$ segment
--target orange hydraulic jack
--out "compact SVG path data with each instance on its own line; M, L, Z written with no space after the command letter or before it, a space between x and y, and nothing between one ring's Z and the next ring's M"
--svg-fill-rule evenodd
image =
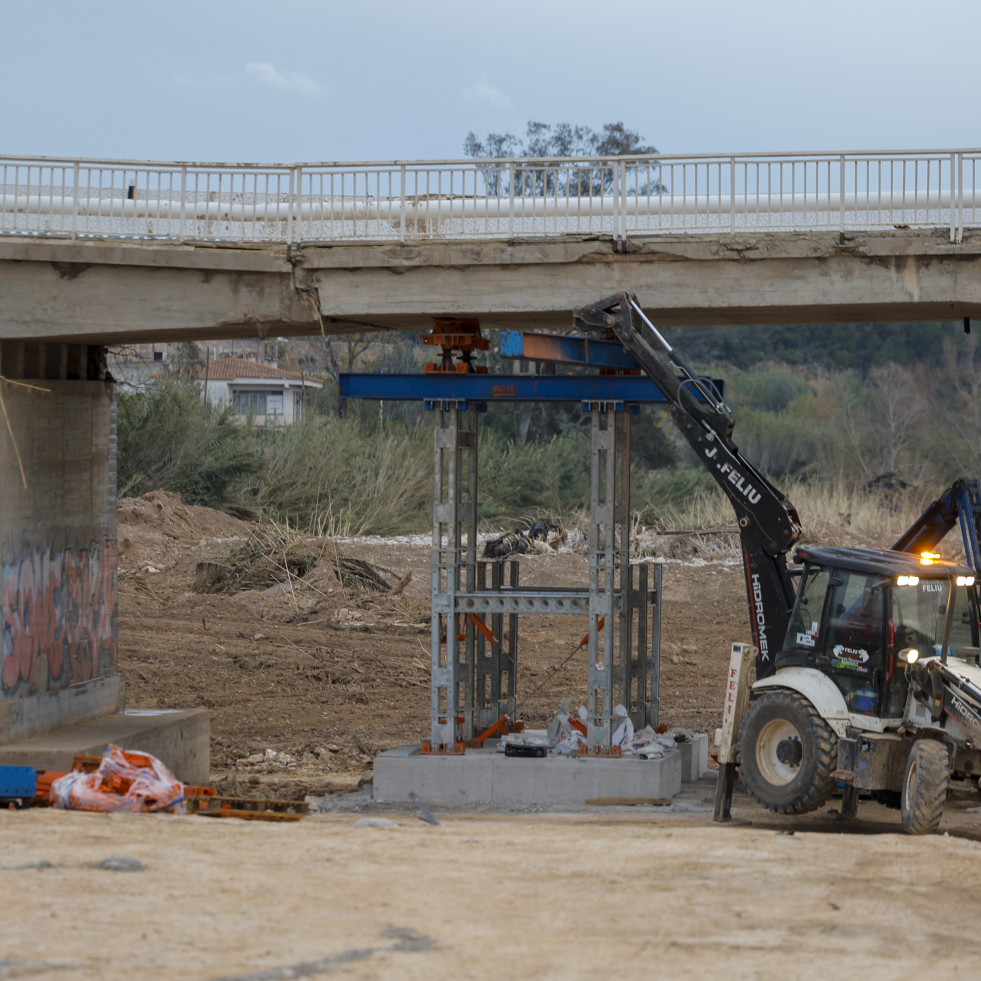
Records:
M426 373L444 373L483 374L487 372L487 367L473 364L472 357L474 351L489 350L489 340L481 335L478 319L446 319L434 318L434 325L431 333L422 337L422 344L430 346L439 346L442 350L440 363L427 363L424 369ZM458 353L460 357L459 363L454 363L454 353Z

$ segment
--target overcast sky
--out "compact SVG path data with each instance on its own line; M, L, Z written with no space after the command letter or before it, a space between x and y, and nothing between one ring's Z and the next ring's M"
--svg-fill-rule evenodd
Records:
M977 52L981 37L981 0L742 0L493 0L171 0L162 4L116 0L2 0L3 54L0 58L0 155L48 155L163 160L285 163L460 158L466 133L523 132L528 119L600 126L620 120L664 153L966 148L981 146Z

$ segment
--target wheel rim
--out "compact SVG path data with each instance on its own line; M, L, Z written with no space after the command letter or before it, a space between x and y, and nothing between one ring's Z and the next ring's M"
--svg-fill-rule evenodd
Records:
M796 727L789 721L781 719L769 722L760 731L756 746L756 761L761 776L771 785L784 786L792 782L800 772L802 751L800 735ZM797 753L788 753L788 749L795 749ZM797 758L788 760L789 755Z
M904 806L908 806L911 796L916 778L917 770L917 762L914 749L914 754L909 763L906 779L902 802Z

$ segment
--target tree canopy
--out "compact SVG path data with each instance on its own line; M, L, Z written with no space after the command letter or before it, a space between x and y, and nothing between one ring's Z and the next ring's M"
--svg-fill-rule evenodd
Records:
M511 133L490 133L481 138L471 131L465 139L463 148L465 155L476 158L570 158L594 156L657 155L657 148L643 142L643 137L620 122L604 124L598 131L586 126L566 123L550 124L529 120L523 140Z
M598 131L586 126L566 123L550 124L529 120L523 139L509 133L491 133L482 138L470 131L464 142L464 153L476 159L487 159L488 163L480 165L488 195L511 195L518 197L564 195L585 197L606 195L613 189L614 169L589 163L589 158L630 155L655 156L658 148L643 142L643 137L618 122L604 124ZM639 168L629 175L628 194L657 194L665 190L659 179L659 166ZM502 165L494 160L535 160L535 165ZM570 159L572 164L557 164Z

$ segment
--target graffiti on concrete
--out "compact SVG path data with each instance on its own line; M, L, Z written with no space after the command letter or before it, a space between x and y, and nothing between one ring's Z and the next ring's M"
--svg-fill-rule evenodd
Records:
M39 547L25 548L18 558L4 563L0 577L0 602L2 606L2 632L0 636L0 692L7 697L26 696L115 674L118 628L116 566L116 542L107 540L81 549L66 548L57 553Z

